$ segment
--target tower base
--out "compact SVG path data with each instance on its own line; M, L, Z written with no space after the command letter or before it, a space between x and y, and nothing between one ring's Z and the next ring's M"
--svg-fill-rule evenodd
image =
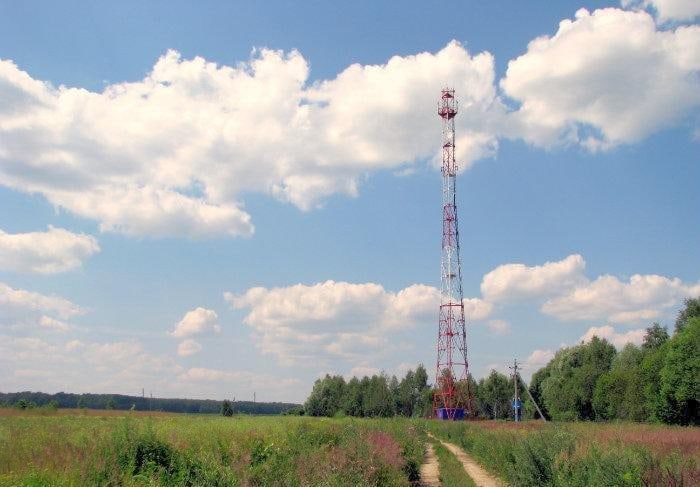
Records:
M464 420L465 416L465 408L438 408L436 411L436 415L437 419L446 420Z

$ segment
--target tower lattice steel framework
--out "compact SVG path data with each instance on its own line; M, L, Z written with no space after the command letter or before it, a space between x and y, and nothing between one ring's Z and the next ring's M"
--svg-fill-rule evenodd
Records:
M436 385L433 404L435 416L442 419L462 419L473 414L473 399L468 380L468 371L466 325L463 298L458 221L456 201L456 179L458 166L455 157L455 118L458 108L454 89L442 89L437 113L442 118L442 169L443 213L441 265L441 297L437 345Z

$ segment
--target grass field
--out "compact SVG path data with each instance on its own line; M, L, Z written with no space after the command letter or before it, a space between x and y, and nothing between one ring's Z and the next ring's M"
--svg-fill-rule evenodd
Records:
M700 485L700 428L628 423L557 423L527 422L521 423L484 421L452 424L428 421L427 426L437 437L456 443L494 474L512 485L517 486L690 486Z
M0 486L157 485L198 486L409 486L416 478L428 430L463 447L486 468L514 486L522 486L700 485L700 429L633 424L561 423L557 424L492 422L456 423L403 419L330 419L295 417L231 417L109 411L60 410L56 411L0 409ZM452 454L438 446L436 452L440 461L444 485L460 485L461 472Z
M8 413L0 415L0 486L84 485L263 486L406 486L416 477L423 453L423 436L417 425L401 420L336 420L290 417L216 417L163 414L149 415L129 413L84 414L59 411L54 414Z

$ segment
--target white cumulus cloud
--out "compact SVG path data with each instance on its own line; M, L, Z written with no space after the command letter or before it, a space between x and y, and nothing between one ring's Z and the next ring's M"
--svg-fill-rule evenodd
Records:
M487 324L489 329L492 334L501 336L509 334L511 331L511 326L509 322L505 320L499 319L495 319L493 320L489 320Z
M618 144L635 142L664 126L674 123L700 105L700 25L678 27L673 30L658 30L653 18L646 11L628 11L612 8L590 11L580 9L573 20L562 20L555 35L538 37L529 43L526 53L509 62L506 74L500 83L503 92L521 105L511 116L511 131L536 145L547 146L563 142L579 143L591 150L605 149Z
M39 325L42 327L53 330L59 332L67 332L73 330L75 327L72 325L63 321L47 316L41 316L39 320Z
M6 270L20 272L47 274L59 273L80 267L84 261L92 255L100 251L100 247L94 237L83 234L76 234L64 229L49 226L47 232L34 232L10 234L0 230L0 270Z
M623 348L625 344L632 343L639 346L643 341L646 331L645 329L630 330L622 333L618 332L610 325L604 325L606 326L594 327L589 328L586 332L579 340L583 342L588 342L595 336L602 339L603 338L612 343L615 347L619 349Z
M436 322L441 292L433 287L415 284L397 292L387 291L380 284L326 281L310 285L299 284L286 287L270 288L258 287L249 289L241 295L225 293L224 297L234 308L248 310L243 322L254 330L258 345L264 353L276 355L281 361L291 363L316 360L320 357L332 357L350 359L358 359L370 351L386 350L391 346L386 339L386 334L395 334L413 329L417 326L432 325ZM476 310L481 318L486 317L492 308L477 298L465 300L465 309L468 316L470 309Z
M0 325L29 324L39 324L43 317L46 324L50 320L67 319L85 313L84 309L68 300L58 296L50 296L22 289L14 288L0 281ZM53 328L57 328L55 322ZM50 325L40 325L50 327Z
M483 276L481 287L481 292L485 300L492 302L504 301L544 296L557 293L563 288L569 288L574 285L585 280L583 273L585 266L585 261L581 255L575 254L567 257L560 261L550 262L537 266L527 266L523 264L515 263L501 265Z
M637 275L632 276L627 283L614 276L605 275L569 290L566 294L546 301L541 308L544 313L564 320L605 320L615 323L627 323L656 318L660 313L677 305L686 297L694 297L700 295L700 284L684 284L680 279L654 275Z
M700 15L700 3L696 0L622 0L621 5L627 8L652 8L657 14L660 22L666 22L671 20L682 21L692 20Z
M554 358L555 352L551 350L547 349L537 349L530 354L525 361L525 365L530 368L534 369L542 367Z
M333 78L308 84L309 64L300 52L255 50L250 60L232 67L208 62L202 58L184 59L175 50L165 53L142 80L108 85L100 92L54 85L33 78L9 60L0 61L0 184L17 190L41 194L57 207L99 222L101 230L135 235L208 237L252 235L254 228L241 199L242 193L261 192L289 202L304 210L318 206L331 194L357 195L359 182L368 172L389 168L400 169L438 153L439 125L434 103L445 82L453 85L463 101L460 116L460 162L464 168L475 159L493 154L497 141L491 126L502 111L496 97L493 57L487 52L472 56L462 45L453 41L437 52L393 57L381 65L351 65Z
M197 353L202 350L202 345L196 341L192 339L185 339L178 345L177 352L178 355L183 357L192 355Z
M215 311L200 307L187 312L180 321L176 324L174 329L169 335L178 338L182 338L209 332L219 333L221 328L218 322L218 316Z

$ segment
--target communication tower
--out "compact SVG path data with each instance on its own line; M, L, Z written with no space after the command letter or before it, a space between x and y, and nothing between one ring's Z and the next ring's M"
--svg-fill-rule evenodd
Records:
M458 108L454 89L446 88L442 90L437 112L442 120L442 239L441 264L441 301L439 309L439 320L437 346L436 388L433 402L434 414L436 418L454 420L474 415L473 398L468 380L467 339L463 296L458 221L456 201L456 179L458 168L455 156L455 118Z

